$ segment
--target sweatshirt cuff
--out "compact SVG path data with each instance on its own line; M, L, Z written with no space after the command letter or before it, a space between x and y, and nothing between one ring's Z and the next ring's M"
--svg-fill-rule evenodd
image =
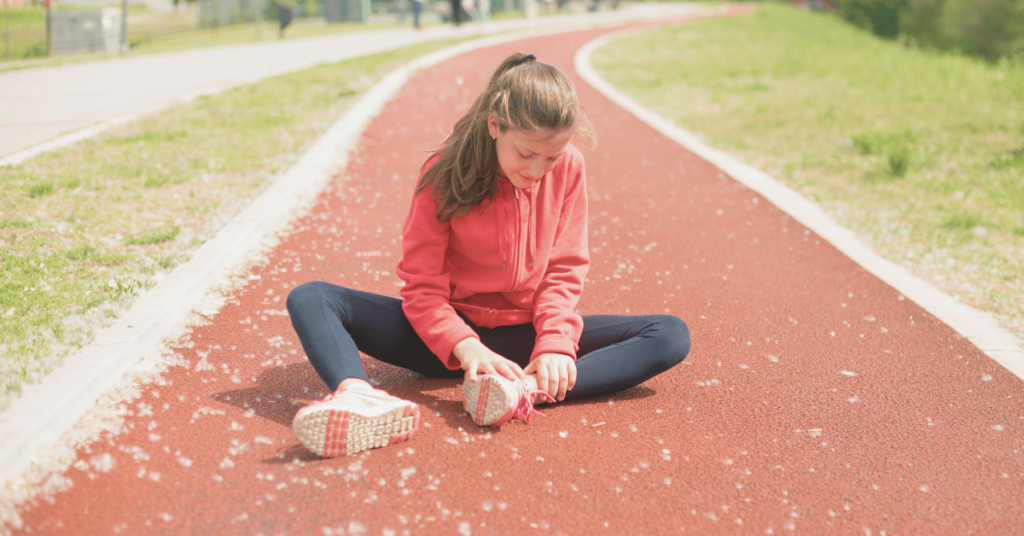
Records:
M475 338L479 340L479 336L467 325L463 325L454 329L441 338L438 346L434 351L448 370L456 370L461 369L461 363L453 353L454 347L463 340L467 338Z
M531 363L537 356L546 353L553 353L567 355L575 361L577 358L577 345L568 339L558 338L540 340L536 343L530 358Z

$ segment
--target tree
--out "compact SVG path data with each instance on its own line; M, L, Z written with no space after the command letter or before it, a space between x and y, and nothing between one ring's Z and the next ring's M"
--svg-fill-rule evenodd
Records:
M837 10L843 18L858 26L871 31L878 36L889 39L896 39L900 34L900 14L907 5L908 0L842 0L837 6Z
M943 24L946 32L955 36L955 46L966 53L983 56L992 59L998 58L1003 52L1003 47L1009 45L1016 39L1024 37L1024 0L950 0L946 5L943 16Z

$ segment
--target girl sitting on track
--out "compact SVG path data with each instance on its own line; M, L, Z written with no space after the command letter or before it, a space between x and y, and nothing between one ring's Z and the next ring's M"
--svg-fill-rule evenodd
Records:
M402 232L402 257L396 272L405 283L401 300L319 282L308 282L292 290L286 304L306 355L332 393L298 411L293 423L294 432L307 448L323 457L346 455L407 440L421 419L417 405L370 386L358 352L432 378L463 378L464 408L479 426L498 426L513 418L529 421L535 400L553 402L608 394L637 385L683 361L690 348L688 327L676 316L580 316L575 311L589 266L587 234L588 208L583 156L571 141L587 143L594 138L570 80L555 67L538 62L533 55L514 54L503 61L469 111L455 125L453 133L424 164Z

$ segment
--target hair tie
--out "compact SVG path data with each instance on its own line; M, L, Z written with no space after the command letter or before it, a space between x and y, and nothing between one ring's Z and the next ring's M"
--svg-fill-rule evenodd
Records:
M514 66L518 66L531 60L537 60L536 56L532 54L529 54L525 56L516 61L513 65L514 68Z

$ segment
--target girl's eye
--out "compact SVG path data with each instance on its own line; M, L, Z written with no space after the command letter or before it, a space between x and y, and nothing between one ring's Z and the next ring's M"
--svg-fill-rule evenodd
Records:
M529 156L518 153L520 157L521 158L526 159L530 158Z

